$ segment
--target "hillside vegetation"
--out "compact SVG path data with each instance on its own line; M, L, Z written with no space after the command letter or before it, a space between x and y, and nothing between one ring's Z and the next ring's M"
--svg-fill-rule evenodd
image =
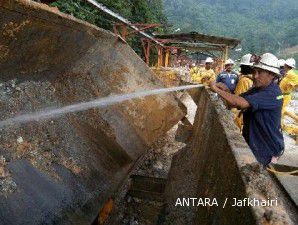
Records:
M113 11L119 14L132 22L137 23L155 23L166 24L166 18L163 12L163 4L162 0L111 0L97 0L97 2L101 3ZM58 0L50 5L57 7L61 11L65 13L70 14L78 18L86 21L108 30L113 30L114 19L105 14L88 3L81 0ZM140 56L143 56L142 47L140 41L138 37L133 36L128 38L129 43ZM156 53L154 47L152 57L152 58L156 58ZM163 32L163 28L158 28L159 32Z
M243 54L249 52L261 53L269 51L278 54L284 49L294 46L298 44L298 1L296 0L216 0L164 0L165 13L169 21L173 26L173 30L179 28L183 31L196 31L209 34L233 37L241 39L242 43Z
M281 57L295 57L298 62L298 51L296 51L298 44L298 0L210 0L112 0L96 0L134 23L160 23L165 25L157 30L160 32L173 31L180 28L181 32L195 31L208 34L232 37L240 39L241 43L242 51L237 53L235 51L233 55L238 57L249 52L258 54L266 52L271 52ZM113 26L114 20L87 3L81 0L57 0L51 5L58 7L61 11L72 15L78 18L89 22L105 29L112 30ZM131 37L127 40L137 53L142 56L142 48L138 37ZM154 47L152 57L157 57ZM173 25L168 28L168 24Z

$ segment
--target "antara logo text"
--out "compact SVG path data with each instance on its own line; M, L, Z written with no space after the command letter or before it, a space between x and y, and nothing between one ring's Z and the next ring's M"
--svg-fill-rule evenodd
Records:
M177 198L175 205L176 206L184 206L182 207L189 206L218 206L218 202L217 202L216 198Z

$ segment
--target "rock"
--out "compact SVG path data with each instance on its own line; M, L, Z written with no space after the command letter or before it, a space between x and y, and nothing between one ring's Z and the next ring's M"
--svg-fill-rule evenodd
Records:
M6 161L4 157L2 156L0 156L0 178L4 178L9 176L9 173L6 168Z
M273 217L273 211L268 209L266 209L264 213L264 216L267 221L271 221Z
M132 200L132 197L128 196L127 201L129 204Z
M134 218L132 218L129 223L129 225L137 225L140 223Z
M3 167L0 166L0 178L5 178L9 176L9 172Z
M139 203L143 202L138 198L135 197L133 198L134 202Z
M11 179L13 178L8 178L6 179L0 180L0 195L3 194L7 196L7 195L12 193L16 191L17 190L17 186L15 182Z
M163 169L163 165L162 162L158 161L153 165L154 169L161 170Z
M18 137L17 140L17 142L20 143L18 144L23 143L23 141L24 141L22 137Z

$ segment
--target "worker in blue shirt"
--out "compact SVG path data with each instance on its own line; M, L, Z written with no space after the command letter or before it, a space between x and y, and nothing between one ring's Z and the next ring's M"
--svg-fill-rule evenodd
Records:
M216 82L219 83L219 82L223 83L227 86L231 93L234 93L236 86L239 80L239 78L238 74L234 71L233 70L234 64L235 64L233 60L231 59L227 59L225 63L225 70L220 73L217 77Z
M279 76L279 65L277 57L270 53L265 53L253 64L254 74L253 72L254 87L239 96L229 93L226 89L225 85L221 83L214 83L210 84L210 88L221 96L231 106L243 110L243 136L251 149L258 162L266 166L271 163L276 163L279 156L283 153L284 145L283 136L281 130L281 111L283 102L282 93L278 85L275 81Z

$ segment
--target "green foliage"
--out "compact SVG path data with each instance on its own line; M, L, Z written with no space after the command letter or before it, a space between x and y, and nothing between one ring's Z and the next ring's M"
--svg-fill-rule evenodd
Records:
M51 4L51 5L59 8L59 10L65 13L70 14L74 16L79 19L84 20L88 22L96 25L102 28L112 30L112 24L113 24L112 20L105 15L93 6L86 2L81 0L58 0ZM110 1L104 0L102 0L97 2L102 3L110 9L120 14L125 17L130 17L131 15L129 2L125 1L117 0Z
M164 0L165 13L168 17L169 22L174 25L173 30L179 28L183 31L196 31L204 33L239 38L242 42L242 54L253 52L258 54L269 51L278 54L280 50L298 44L298 19L297 15L298 11L298 7L297 0L208 0Z
M132 22L137 23L157 23L166 24L167 21L165 16L163 13L163 7L162 0L125 0L127 1L119 0L96 0L101 3L111 10L117 13L126 18ZM60 11L74 16L79 19L81 19L105 29L113 30L113 24L115 21L111 18L85 1L79 0L58 0L50 5L58 7ZM133 37L128 39L128 42L140 56L143 56L141 44L138 37ZM159 28L160 31L163 30Z

